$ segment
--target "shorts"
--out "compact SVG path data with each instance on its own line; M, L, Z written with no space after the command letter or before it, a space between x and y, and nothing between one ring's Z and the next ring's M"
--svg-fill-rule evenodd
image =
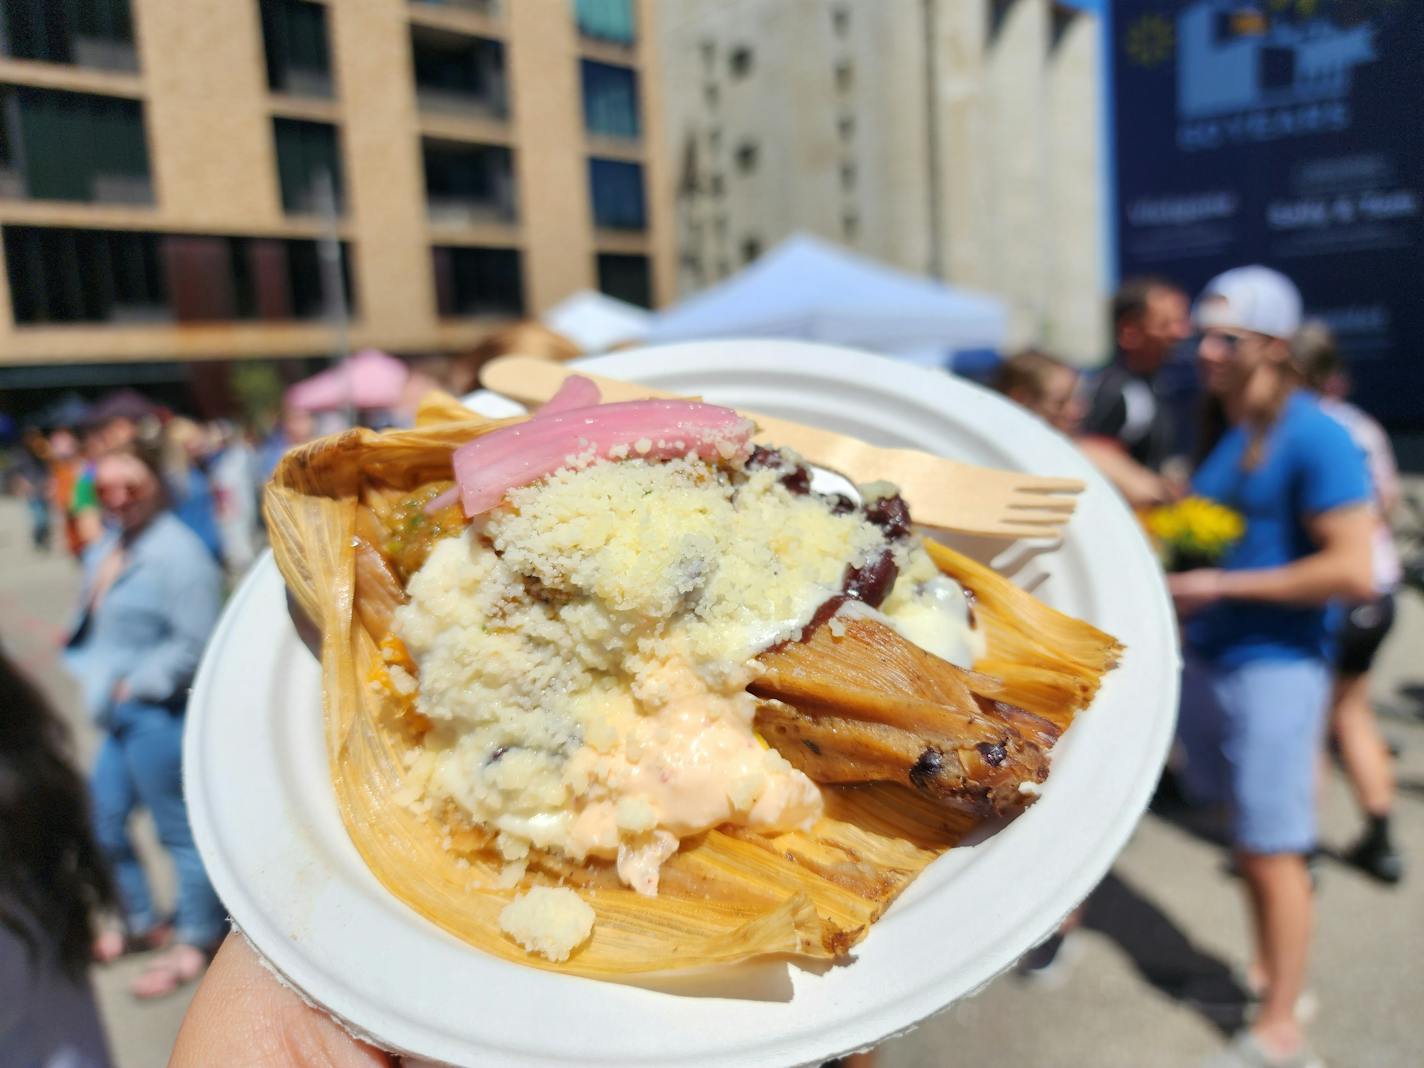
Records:
M1230 807L1233 845L1254 854L1309 853L1316 845L1316 775L1331 685L1329 664L1319 659L1253 661L1230 667L1211 664L1188 654L1184 670L1178 732L1186 760L1181 782L1189 798L1197 803L1224 803Z
M1372 601L1353 605L1344 613L1336 638L1335 668L1341 676L1359 676L1368 673L1379 649L1392 626L1395 618L1395 602L1393 593L1387 593Z

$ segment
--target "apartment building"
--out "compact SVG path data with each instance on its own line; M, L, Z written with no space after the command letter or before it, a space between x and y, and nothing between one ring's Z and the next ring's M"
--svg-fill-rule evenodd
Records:
M593 287L646 306L670 298L674 282L670 182L655 146L662 145L655 4L644 0L0 0L0 363L45 365L326 355L347 345L416 353L459 351L508 318L538 314L577 290Z
M1107 205L1100 164L1100 26L1095 14L1050 0L681 0L662 7L667 129L674 161L679 293L687 294L725 277L795 230L811 231L896 266L1002 296L1011 303L1010 345L1037 344L1086 364L1106 353L1103 215Z

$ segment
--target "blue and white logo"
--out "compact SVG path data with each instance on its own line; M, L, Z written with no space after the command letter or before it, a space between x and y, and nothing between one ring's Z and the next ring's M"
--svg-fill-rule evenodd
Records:
M1343 29L1323 18L1300 23L1271 16L1260 5L1234 0L1198 0L1182 10L1177 19L1178 118L1194 120L1272 108L1292 108L1349 98L1355 68L1376 59L1373 26L1366 24Z

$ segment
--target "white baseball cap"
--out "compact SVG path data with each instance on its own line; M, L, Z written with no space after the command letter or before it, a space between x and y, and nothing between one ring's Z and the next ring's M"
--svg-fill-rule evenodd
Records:
M1199 294L1194 314L1195 323L1200 328L1220 327L1247 330L1277 338L1290 339L1299 329L1302 318L1302 298L1295 284L1281 273L1259 264L1229 270L1212 279Z

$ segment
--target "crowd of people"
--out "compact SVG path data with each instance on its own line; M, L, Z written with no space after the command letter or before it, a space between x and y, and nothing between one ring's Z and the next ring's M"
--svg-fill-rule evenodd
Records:
M1369 704L1370 665L1390 626L1400 571L1387 520L1400 492L1387 436L1369 416L1349 404L1345 363L1326 326L1302 320L1301 296L1287 278L1262 266L1227 271L1194 297L1165 278L1129 279L1112 300L1113 358L1090 378L1044 351L1019 352L999 367L997 388L1074 441L1134 509L1147 509L1191 495L1218 501L1244 517L1244 534L1220 561L1167 576L1182 627L1185 664L1173 778L1192 802L1222 806L1256 939L1248 980L1260 1003L1253 1022L1220 1064L1281 1066L1310 1064L1296 1009L1302 997L1314 916L1309 858L1315 847L1319 780L1329 752L1337 754L1366 822L1348 859L1385 883L1403 878L1403 861L1391 838L1392 761ZM160 950L132 986L136 997L161 997L203 974L226 932L224 911L203 870L182 801L180 757L187 690L227 586L254 560L262 541L258 490L284 450L313 436L311 416L291 410L261 443L228 423L127 416L27 433L11 484L29 503L34 546L72 553L83 570L80 594L64 656L102 739L87 788L64 762L58 720L8 662L0 659L0 697L22 711L0 725L0 898L17 910L0 928L52 982L32 982L27 996L45 1003L25 1040L43 1043L47 1018L68 1018L76 1035L98 1034L91 1003L78 996L86 965L140 950ZM129 835L130 818L139 805L149 810L179 878L175 915L159 914ZM1186 426L1172 382L1192 339L1201 388L1199 414ZM1023 963L1029 972L1051 967L1075 920ZM486 350L457 365L467 388ZM527 334L491 342L500 351L533 345ZM60 829L50 840L24 831L37 825ZM90 1061L103 1064L102 1035Z
M1302 321L1302 297L1288 278L1263 266L1228 271L1211 281L1190 305L1187 293L1164 278L1126 280L1113 303L1115 358L1084 388L1069 366L1038 351L1014 355L1000 369L999 389L1071 438L1135 508L1146 508L1190 494L1223 504L1243 517L1244 533L1217 564L1170 574L1168 586L1181 622L1185 660L1176 750L1170 772L1189 802L1220 807L1247 896L1255 943L1245 985L1260 1002L1252 1023L1215 1064L1302 1066L1313 1063L1299 1022L1315 913L1309 860L1316 849L1320 774L1327 751L1337 752L1367 824L1346 858L1384 883L1399 882L1405 869L1389 832L1394 786L1391 756L1369 703L1369 671L1393 619L1393 595L1402 573L1387 519L1398 498L1398 477L1387 436L1374 420L1344 399L1350 386L1338 348L1325 323ZM1162 387L1167 362L1192 335L1203 394L1194 435L1182 434ZM1025 963L1032 969L1049 968L1075 918Z
M199 422L184 416L167 416L156 409L151 414L112 416L81 424L28 429L22 437L9 475L10 491L25 499L29 510L31 539L35 549L46 550L57 541L78 560L105 534L105 508L97 492L99 464L102 458L124 448L139 447L153 457L165 497L175 515L199 538L213 560L234 578L246 570L261 548L260 487L282 453L290 446L314 436L311 414L289 409L271 434L261 440L227 420Z

